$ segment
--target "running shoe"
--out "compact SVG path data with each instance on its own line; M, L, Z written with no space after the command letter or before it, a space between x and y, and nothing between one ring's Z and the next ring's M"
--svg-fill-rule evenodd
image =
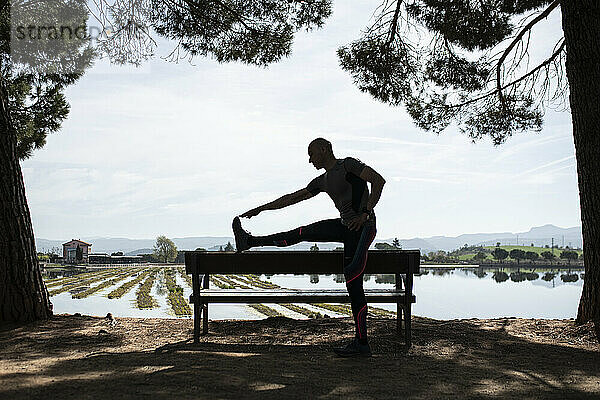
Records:
M247 232L242 228L240 218L236 216L233 220L232 224L232 228L234 233L236 246L236 253L239 253L250 248L250 245L248 244L250 236L251 236L249 232Z
M344 347L333 348L333 350L338 356L343 357L369 357L372 355L371 350L369 344L360 344L359 340L356 338Z

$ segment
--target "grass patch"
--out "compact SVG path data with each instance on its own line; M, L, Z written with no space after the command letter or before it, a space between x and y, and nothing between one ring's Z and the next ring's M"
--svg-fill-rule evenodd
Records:
M139 270L134 270L132 271L126 272L119 275L116 278L105 281L96 286L90 288L80 292L72 295L72 298L76 299L80 299L88 297L93 294L110 286L114 285L119 282L139 272Z
M336 304L318 303L314 306L321 308L341 314L346 315L352 316L352 311L350 306L342 304ZM379 308L378 307L368 306L368 316L374 317L395 318L396 314L395 312Z
M118 275L122 271L114 269L110 271L97 273L94 277L87 279L79 279L64 285L60 288L49 291L50 296L54 296L58 294L85 286L94 283L102 281L113 276Z
M152 271L145 281L141 284L136 292L136 305L138 309L150 309L154 308L158 306L158 302L151 296L150 292L154 284L158 270L157 268L156 270Z
M324 318L324 317L325 316L318 312L310 310L304 307L298 306L294 304L285 303L280 305L295 312L313 319ZM330 316L326 316L327 318Z
M89 272L89 273L78 274L75 276L63 278L58 278L51 281L46 281L46 287L49 288L64 285L75 283L89 279L95 278L103 276L110 276L114 275L117 269L109 269L109 270Z
M266 289L272 289L281 288L278 285L268 282L260 280L257 275L249 274L242 275L229 275L232 277L251 286Z
M509 252L514 249L519 249L525 251L525 252L530 251L538 253L540 256L540 261L543 260L540 253L547 251L552 252L552 249L543 247L529 246L505 245L499 247ZM558 260L561 252L565 250L571 250L577 252L579 257L583 252L583 250L567 249L562 249L554 248L554 254ZM497 246L486 246L483 248L493 251Z
M232 289L239 288L246 289L250 289L250 286L248 286L244 284L237 281L233 280L229 277L224 275L217 275L216 278L226 284L230 286L226 288L228 288Z
M165 281L168 292L167 299L175 315L180 316L187 316L192 315L192 311L190 306L183 296L183 288L177 285L175 279L175 268L169 268L164 270Z
M110 292L107 297L110 299L117 298L121 298L125 294L131 290L134 286L139 284L142 281L150 274L154 271L158 271L155 267L154 269L144 271L140 273L138 277L125 283L116 289Z
M264 305L262 304L249 304L248 306L259 312L259 313L264 315L268 317L272 317L283 316L283 314L272 308Z
M221 289L234 289L237 287L228 283L224 282L212 275L210 277L210 282L216 286Z

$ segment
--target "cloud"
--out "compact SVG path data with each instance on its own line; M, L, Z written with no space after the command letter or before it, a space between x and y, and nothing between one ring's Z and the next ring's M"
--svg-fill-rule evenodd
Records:
M560 159L549 162L522 172L516 175L515 176L515 177L519 177L530 174L530 173L544 169L550 166L554 165L570 160L575 159L575 155L571 155Z

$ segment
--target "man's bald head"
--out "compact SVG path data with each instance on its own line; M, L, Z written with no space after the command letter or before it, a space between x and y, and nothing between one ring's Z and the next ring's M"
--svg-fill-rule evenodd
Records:
M309 149L324 149L327 154L331 154L333 153L332 148L332 143L327 140L323 138L315 138L309 145Z
M327 168L335 164L335 157L333 153L332 148L331 142L323 138L319 138L312 140L308 147L309 162L313 164L316 169Z

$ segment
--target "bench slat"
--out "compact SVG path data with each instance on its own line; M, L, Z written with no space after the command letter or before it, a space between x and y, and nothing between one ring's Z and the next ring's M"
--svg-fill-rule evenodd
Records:
M185 254L186 273L191 274L215 273L234 274L244 274L248 273L259 274L332 274L343 273L343 251L249 251L241 253L227 252L198 252L192 251ZM374 274L419 273L420 257L420 250L369 250L365 273Z
M306 303L332 302L343 303L349 302L349 297L346 290L304 290L300 291L288 290L263 290L249 291L209 289L200 291L199 302L222 303L247 303L251 304L262 303L283 303L287 302ZM405 298L405 291L397 291L393 289L386 289L382 290L368 290L364 292L368 302L389 303L394 303L398 301L404 302ZM193 293L190 297L190 303L195 303L196 297ZM411 298L412 303L416 302L414 294Z

